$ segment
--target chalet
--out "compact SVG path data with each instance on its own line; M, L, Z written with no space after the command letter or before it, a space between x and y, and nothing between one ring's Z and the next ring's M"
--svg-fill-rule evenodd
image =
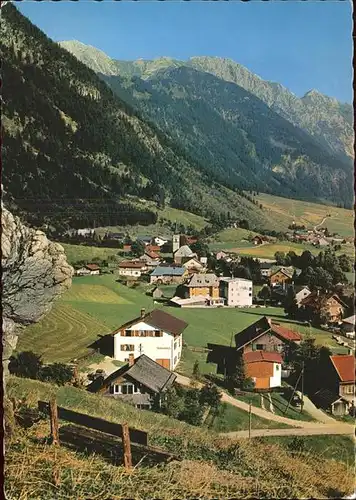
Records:
M261 245L263 242L263 240L261 236L256 235L252 240L251 240L254 245Z
M251 378L255 385L255 389L270 389L276 387L280 387L282 384L281 376L282 372L282 358L280 354L276 352L258 351L253 352L252 351L244 353L245 372L247 377Z
M219 280L215 274L211 273L205 274L194 274L188 281L184 286L184 298L202 298L207 299L207 305L213 305L224 304L224 299L220 297L219 292Z
M253 353L260 351L264 353L272 353L281 355L282 359L284 355L284 348L290 345L299 344L302 339L300 334L281 326L277 323L273 323L270 318L264 317L234 336L235 346L231 347L215 344L207 344L209 352L207 361L213 363L217 364L218 373L227 374L236 364L236 358L242 354ZM275 357L274 363L279 363L279 358ZM279 370L273 368L273 373Z
M197 258L197 254L193 252L192 251L188 245L182 245L178 250L174 252L174 262L177 264L182 264L187 261L192 259L193 258Z
M196 258L192 258L183 263L182 266L183 267L188 270L189 273L197 273L202 271L205 269L203 264L198 260Z
M146 263L147 268L152 269L156 268L159 264L160 263L160 259L159 255L153 252L145 251L145 252L140 258L141 261Z
M270 351L283 352L283 347L287 344L294 343L299 344L302 339L301 335L298 333L282 326L278 323L272 322L271 318L263 317L239 333L235 335L235 342L237 351L242 348L243 352L260 350L265 351Z
M178 284L183 282L188 275L188 271L184 267L170 266L157 266L154 270L150 275L150 283L167 284Z
M101 270L100 268L101 267L96 264L87 264L81 268L76 270L75 274L78 276L91 275L99 275Z
M97 379L87 387L87 391L97 393L117 399L119 399L141 409L151 409L153 405L160 406L167 390L171 388L177 376L166 368L157 363L144 354L134 359L134 355L130 354L128 363L105 378Z
M323 388L314 395L315 402L325 409L336 415L342 415L346 414L350 407L355 405L355 359L354 355L332 355L329 359L329 364L326 369L322 374Z
M300 302L300 307L311 319L316 318L321 319L321 316L326 316L329 323L336 323L341 320L347 307L339 297L337 294L331 293L323 294L318 290L311 293Z
M247 279L239 278L234 278L224 277L219 279L219 292L220 296L226 299L226 306L244 307L248 307L252 305L253 285L252 281Z
M143 273L147 272L148 268L145 262L137 260L134 260L130 261L124 261L120 262L118 266L119 270L119 275L122 276L126 276L136 278L136 279L140 277Z
M344 398L334 393L327 389L323 389L325 388L319 390L314 394L313 399L316 405L322 408L326 411L334 415L343 416L347 414L350 406L349 402Z
M271 273L269 278L270 284L271 286L275 286L277 284L291 284L292 282L293 275L293 271L289 269L283 267Z
M342 320L341 330L346 336L351 338L355 338L355 315L349 317Z
M121 326L112 333L114 344L114 359L128 362L130 353L136 356L144 354L162 366L170 370L174 370L180 360L182 349L182 333L189 324L161 310L157 309L147 314L143 308L140 316L128 322Z

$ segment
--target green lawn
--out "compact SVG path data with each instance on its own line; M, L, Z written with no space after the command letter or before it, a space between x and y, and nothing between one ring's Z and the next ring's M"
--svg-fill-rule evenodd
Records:
M118 253L121 250L118 248L109 248L88 246L80 245L76 245L64 243L60 243L63 247L65 251L67 258L68 262L72 265L79 261L84 260L88 261L88 263L94 258L99 258L104 260L108 257L113 255L119 258Z
M332 459L346 463L352 467L355 465L355 443L352 437L347 436L329 435L331 436L325 435L321 436L304 436L301 438L304 443L306 452L317 455L321 458L325 458ZM286 448L287 448L294 438L290 437L281 436L279 437L267 437L255 438L265 443L274 443Z
M165 311L187 322L188 326L183 335L184 341L188 347L183 354L179 372L190 374L195 360L198 359L203 373L215 372L216 366L212 364L206 365L206 354L192 351L189 347L206 347L208 342L229 345L234 343L234 335L263 316L267 315L304 335L309 334L316 337L318 343L329 346L337 352L346 352L346 348L341 348L331 339L331 334L311 327L302 326L285 319L283 309L279 308L237 309L182 309L154 303L153 299L144 293L116 282L114 274L74 278L72 288L63 295L55 304L51 312L39 323L26 329L20 337L17 350L29 349L42 354L47 361L67 361L88 352L88 347L101 335L108 333L127 321L138 316L142 307L148 310L163 307Z
M248 430L249 426L249 413L227 403L222 403L219 414L215 419L213 416L209 415L204 424L207 427L217 432L229 432L243 430ZM251 419L251 429L258 429L287 428L290 427L285 424L264 419L252 414Z

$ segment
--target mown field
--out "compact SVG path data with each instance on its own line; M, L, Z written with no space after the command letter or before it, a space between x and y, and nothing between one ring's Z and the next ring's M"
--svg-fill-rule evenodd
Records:
M328 215L330 215L323 224L323 227L327 227L331 233L336 232L344 237L353 236L354 232L353 226L354 214L353 210L348 210L335 207L279 197L261 193L255 198L263 205L264 209L274 220L279 222L281 230L286 230L288 225L295 221L298 225L303 225L311 229L321 222Z
M55 304L52 310L41 322L26 329L19 339L17 350L31 350L43 355L44 361L68 361L88 353L93 343L99 339L99 335L107 334L127 321L139 316L141 308L148 310L162 307L171 314L187 322L188 326L183 335L185 345L178 371L190 375L194 361L198 359L202 373L215 373L216 365L206 364L206 353L194 350L204 348L208 342L228 345L234 342L234 335L263 316L267 315L302 334L315 336L318 343L329 346L336 352L346 352L345 348L340 348L332 339L330 333L310 327L302 326L296 322L286 321L282 308L232 309L183 309L166 306L161 303L154 304L153 298L145 295L145 287L136 290L117 283L114 275L105 275L74 278L72 287ZM173 294L171 288L164 293Z

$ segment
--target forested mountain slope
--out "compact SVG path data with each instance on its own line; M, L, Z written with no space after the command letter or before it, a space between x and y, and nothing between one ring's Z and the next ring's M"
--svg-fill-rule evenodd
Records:
M256 89L252 86L253 93L245 90L247 77L242 82L242 87L205 71L197 71L192 66L198 66L197 61L206 58L194 58L186 63L164 58L153 61L141 61L127 62L111 60L111 74L98 73L121 98L140 111L163 131L172 135L175 141L197 162L202 165L207 172L217 176L220 182L248 189L257 189L282 196L348 205L352 205L352 161L346 154L334 151L320 135L312 135L296 126L255 95ZM82 54L87 54L86 62L94 67L94 63L89 61L89 53L97 65L105 68L100 57L89 48L86 52L80 43L81 53L77 48L77 43L63 41L62 45L82 60ZM253 74L253 81L259 80L272 88L285 90L291 99L292 94L281 87L264 82ZM316 99L311 94L310 99Z
M173 206L205 215L229 212L235 216L249 214L251 222L264 219L259 209L247 200L214 182L214 176L207 176L202 168L184 155L169 138L154 126L142 120L136 112L113 93L110 89L93 71L55 43L17 11L13 5L9 4L2 8L1 43L3 90L3 182L6 193L6 201L16 213L20 213L36 226L46 223L59 227L135 223L153 223L157 217L156 213L137 204L138 197L168 202Z
M125 77L139 76L143 79L147 79L160 69L171 67L188 66L200 71L212 74L226 81L237 84L253 94L264 102L272 109L295 125L301 127L322 143L323 147L331 151L353 157L354 153L353 144L354 140L353 119L353 110L350 104L342 103L315 90L308 91L301 99L278 83L264 80L240 64L228 58L202 56L193 57L186 61L180 61L166 57L150 60L123 61L110 59L104 52L76 41L63 41L61 45L95 70L107 75L113 75Z

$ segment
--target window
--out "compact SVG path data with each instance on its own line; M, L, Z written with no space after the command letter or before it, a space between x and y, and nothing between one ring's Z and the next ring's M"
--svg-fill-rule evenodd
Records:
M249 297L253 296L252 295L252 293L249 293Z
M121 388L122 395L123 394L127 394L127 385L123 385Z
M344 386L344 393L347 394L353 394L354 390L354 386L352 385L348 385Z
M178 349L177 348L177 342L174 342L174 350Z
M121 386L116 384L114 386L114 390L113 392L117 394L121 393Z
M134 389L132 384L128 385L127 386L127 393L129 394L133 394L133 389Z
M256 350L264 350L264 344L256 344Z
M279 371L280 367L277 363L276 366L276 371Z
M162 335L160 330L155 330L155 337L161 337Z
M134 351L134 345L126 344L122 344L120 348L122 352L123 351Z
M129 337L133 336L132 335L132 334L131 330L126 330L124 336Z

